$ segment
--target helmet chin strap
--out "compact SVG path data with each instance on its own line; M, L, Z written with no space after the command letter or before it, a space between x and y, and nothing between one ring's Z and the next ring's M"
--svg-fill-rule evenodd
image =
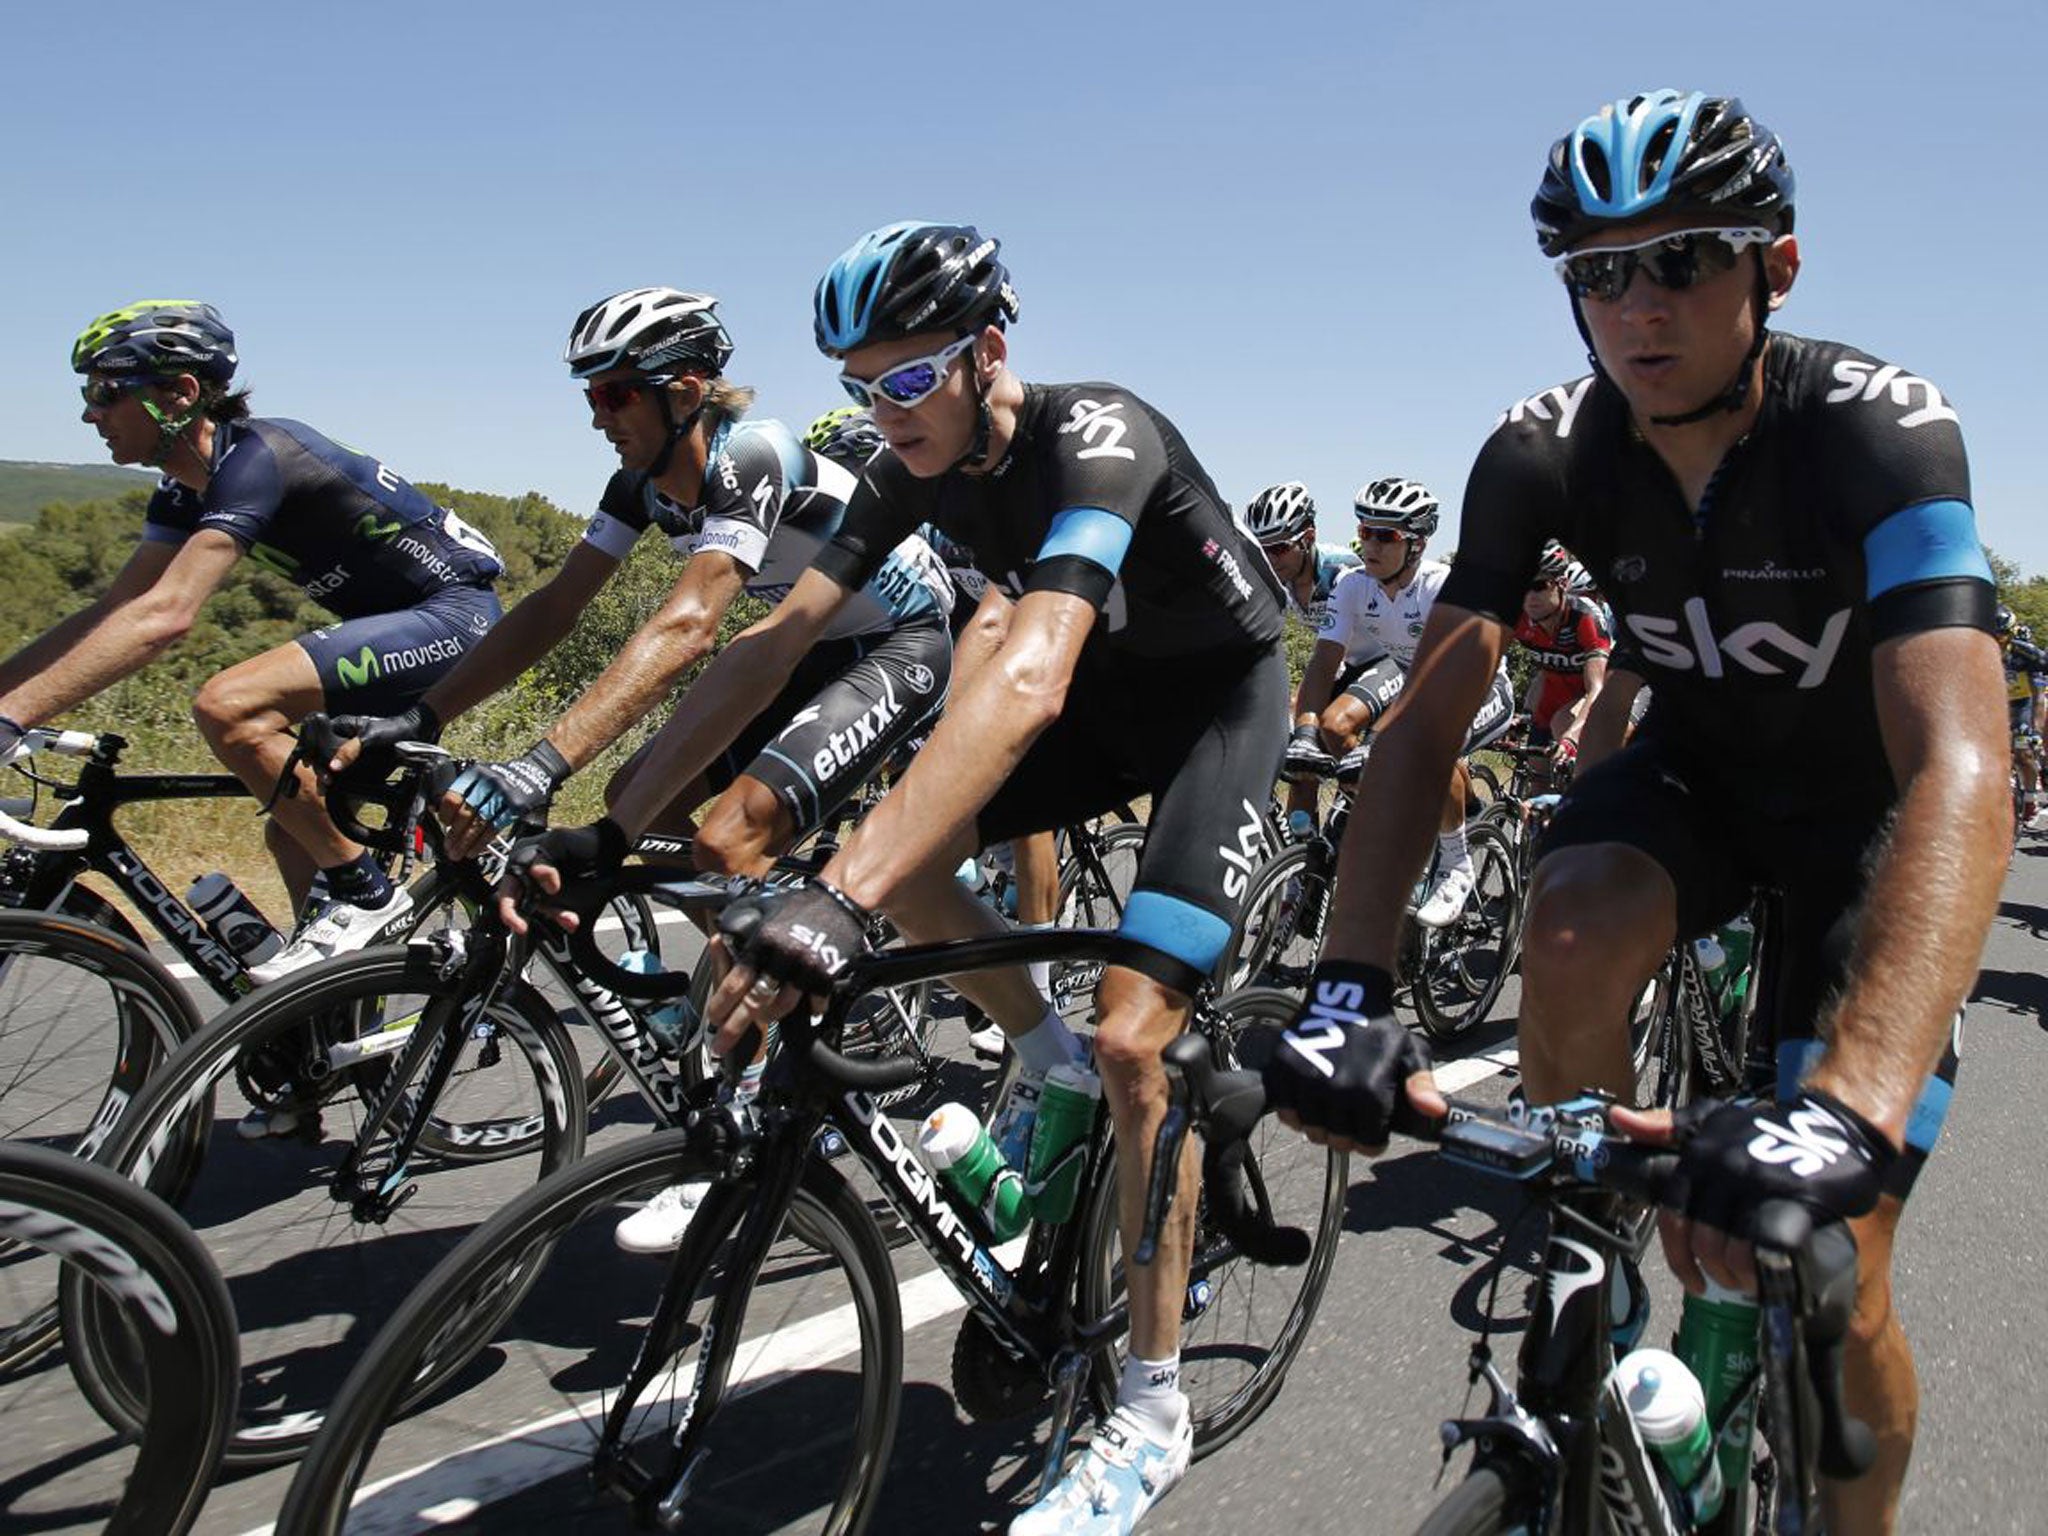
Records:
M976 426L969 445L948 467L947 472L962 469L980 470L987 468L992 430L992 421L985 392L970 354L970 385L976 400Z
M676 449L693 431L705 408L705 400L701 395L699 402L680 423L675 420L670 400L670 391L664 384L655 391L667 431L666 439L660 451L646 472L648 480L657 481L668 472Z
M183 446L199 461L202 468L210 468L197 449L184 434L201 413L201 405L196 401L190 409L175 415L168 415L146 397L139 397L140 403L158 426L158 440L155 450L146 462L169 473L169 459L178 446Z
M1756 251L1756 279L1757 321L1754 338L1741 363L1727 387L1700 406L1682 413L1648 417L1650 423L1661 426L1683 426L1709 419L1719 414L1740 412L1747 403L1756 364L1768 343L1769 284L1761 249ZM1583 312L1581 300L1574 294L1571 301L1574 320L1587 347L1588 359L1594 374L1613 382L1600 362Z

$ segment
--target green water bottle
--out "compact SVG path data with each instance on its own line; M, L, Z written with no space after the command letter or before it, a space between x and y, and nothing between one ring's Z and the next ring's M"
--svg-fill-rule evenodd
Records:
M948 1103L933 1111L920 1130L919 1143L923 1155L944 1181L975 1208L989 1233L999 1242L1022 1232L1031 1215L1022 1177L1004 1161L1001 1153L973 1111L960 1103Z
M1753 1297L1718 1286L1709 1279L1704 1296L1685 1295L1675 1348L1701 1382L1709 1424L1722 1424L1732 1398L1753 1380L1758 1364L1758 1307ZM1723 1428L1716 1451L1723 1483L1729 1488L1741 1488L1749 1478L1756 1395L1750 1391Z
M1036 1218L1054 1224L1070 1219L1078 1200L1087 1157L1090 1133L1101 1096L1101 1084L1096 1074L1079 1064L1063 1064L1052 1068L1044 1081L1027 1159L1024 1185Z
M1724 1482L1716 1454L1703 1389L1683 1360L1661 1349L1637 1349L1616 1363L1612 1377L1646 1446L1670 1474L1675 1484L1689 1499L1695 1522L1708 1521L1718 1512L1724 1496Z

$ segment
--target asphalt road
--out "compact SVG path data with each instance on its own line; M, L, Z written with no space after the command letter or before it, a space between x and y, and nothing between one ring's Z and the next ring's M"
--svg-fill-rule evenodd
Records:
M1922 1431L1905 1503L1905 1528L1916 1531L2035 1531L2048 1504L2048 1462L2038 1449L2048 1398L2040 1367L2048 1304L2035 1286L2048 1238L2039 1190L2038 1105L2048 1094L2042 941L2048 937L2048 844L2028 843L2016 857L1967 1022L1963 1073L1947 1129L1903 1224L1896 1267L1899 1299L1922 1375ZM1341 1247L1317 1324L1277 1403L1226 1452L1203 1462L1143 1526L1153 1533L1396 1532L1412 1528L1439 1495L1436 1423L1465 1409L1464 1359L1486 1299L1489 1262L1519 1210L1519 1196L1412 1150L1354 1170ZM974 1426L958 1413L949 1388L951 1350L960 1315L941 1296L907 1337L904 1407L878 1532L1001 1530L1033 1475L1043 1423ZM587 1507L576 1480L568 1478L466 1519L415 1528L576 1531L618 1528L613 1511ZM290 1474L277 1470L224 1483L214 1492L199 1529L234 1534L265 1529ZM1527 1243L1516 1241L1495 1309L1501 1349L1510 1354L1520 1323ZM1513 986L1469 1055L1511 1059ZM1484 1063L1465 1069L1473 1096L1499 1098L1514 1079ZM591 1145L638 1133L639 1111L618 1107ZM1675 1323L1676 1288L1660 1283L1652 1336ZM28 1525L0 1517L4 1530L93 1530L55 1517ZM910 1282L928 1263L914 1248L897 1250L898 1272ZM75 1402L33 1408L45 1416L88 1412Z

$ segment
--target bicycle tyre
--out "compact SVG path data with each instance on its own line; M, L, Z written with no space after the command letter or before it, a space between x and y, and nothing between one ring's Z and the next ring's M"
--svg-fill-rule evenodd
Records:
M1530 1493L1520 1480L1510 1481L1496 1466L1477 1466L1431 1511L1417 1530L1417 1536L1525 1536L1529 1532L1554 1528L1547 1514L1530 1508Z
M425 1403L386 1454L400 1466L413 1454L407 1445L432 1442L443 1416L476 1436L480 1394L510 1401L519 1395L511 1377L532 1355L534 1368L566 1399L579 1387L608 1407L620 1377L608 1368L630 1356L674 1263L611 1253L610 1229L620 1204L707 1171L687 1149L687 1132L660 1132L595 1154L529 1191L469 1236L388 1322L340 1392L326 1428L294 1475L277 1527L309 1536L346 1530L352 1499L420 1377L430 1375L449 1383L440 1397ZM718 1416L760 1421L738 1459L703 1458L690 1505L722 1532L744 1529L735 1521L783 1519L797 1494L790 1479L816 1490L821 1456L844 1454L821 1482L831 1490L817 1530L855 1536L870 1520L895 1433L902 1375L901 1313L889 1253L867 1207L837 1171L814 1159L807 1163L781 1237L755 1278L735 1327L742 1331L770 1302L787 1307L775 1288L829 1272L845 1280L859 1355L842 1453L801 1432L802 1423L832 1418L847 1392L827 1404L803 1403L797 1421L775 1417L823 1374L820 1360L796 1361L721 1404ZM466 1357L484 1344L466 1324L477 1292L520 1270L525 1308L501 1319L476 1370L434 1356L451 1341ZM455 1457L461 1487L474 1487L489 1470L462 1466L463 1459L551 1451L535 1444L549 1429L531 1428ZM557 1476L587 1475L595 1442L572 1399ZM690 1378L684 1356L705 1336L687 1331L669 1375ZM775 1371L767 1352L781 1332L769 1335L749 1369ZM728 1236L747 1203L743 1197L726 1210ZM415 1508L421 1495L400 1482L395 1495ZM573 1317L561 1316L564 1291L577 1300ZM568 1380L549 1349L578 1367ZM718 1293L719 1279L709 1275L700 1298ZM744 1408L756 1396L774 1399L765 1409ZM735 1471L741 1482L725 1489L717 1479ZM589 1263L591 1241L606 1261Z
M1349 1157L1314 1145L1268 1116L1252 1136L1253 1175L1282 1225L1302 1226L1311 1232L1311 1256L1296 1269L1258 1267L1236 1256L1200 1214L1182 1336L1181 1381L1189 1400L1197 1460L1223 1447L1257 1419L1277 1395L1307 1335L1329 1279L1342 1227ZM1115 1160L1105 1159L1086 1201L1077 1278L1078 1316L1102 1318L1122 1296ZM1291 993L1252 987L1226 996L1212 1006L1224 1026L1213 1040L1217 1061L1232 1068L1258 1066L1257 1055L1293 1018L1298 1005ZM1093 1381L1098 1406L1105 1414L1114 1404L1125 1345L1121 1339L1098 1355ZM1262 1318L1256 1328L1226 1323L1239 1309ZM1271 1026L1270 1032L1246 1033L1254 1026Z
M1447 926L1432 933L1425 941L1419 973L1409 979L1415 1010L1424 1029L1436 1043L1449 1043L1484 1021L1497 1001L1514 962L1519 938L1520 901L1514 850L1496 828L1479 824L1466 832L1475 874L1475 887L1462 913Z
M464 1036L463 1061L497 1046L500 1064L483 1077L457 1068L443 1095L518 1095L510 1116L464 1122L478 1136L504 1125L508 1137L538 1123L537 1152L528 1160L449 1161L419 1149L388 1210L360 1215L330 1185L364 1112L358 1072L384 1080L389 1054L338 1067L307 1090L302 1131L247 1141L214 1119L210 1144L182 1208L227 1280L239 1316L245 1381L237 1429L223 1456L228 1468L261 1467L295 1458L310 1443L349 1356L473 1222L475 1211L497 1209L520 1184L537 1181L581 1155L586 1119L579 1065L563 1026L532 988L514 978L500 989L489 1010L487 1039ZM389 1014L394 1040L430 1001L454 999L461 980L442 973L429 946L372 948L285 978L228 1009L164 1064L106 1148L106 1164L137 1179L149 1178L167 1140L211 1092L237 1114L249 1063L279 1059L298 1071L311 1033L338 1019L352 1033L370 1008ZM75 1362L83 1389L110 1422L137 1418L140 1404L121 1368L118 1341L86 1329Z
M1304 990L1321 949L1330 883L1327 875L1307 873L1311 844L1295 844L1281 850L1253 875L1240 913L1215 974L1225 993L1248 987L1274 987L1297 993ZM1299 878L1300 888L1289 889Z
M133 1429L137 1445L122 1489L105 1519L108 1536L178 1536L192 1527L207 1496L233 1420L238 1377L235 1322L225 1287L198 1242L161 1200L116 1174L46 1148L0 1144L0 1225L10 1237L64 1256L82 1299L130 1339L130 1359L152 1408ZM30 1492L9 1470L10 1510L17 1518L33 1518L21 1502ZM26 1424L9 1414L13 1441L33 1455ZM76 1331L81 1312L67 1304L63 1325L68 1340ZM46 1469L56 1475L70 1458L58 1457Z
M0 1139L34 1144L76 1157L91 1158L103 1149L117 1122L175 1047L201 1029L202 1017L173 977L145 951L92 921L40 911L0 911ZM0 1374L19 1366L45 1349L57 1337L57 1262L20 1255L12 1267L8 1297L0 1303ZM199 1153L197 1134L188 1134L164 1160L153 1188L172 1199ZM13 1246L0 1242L0 1260Z

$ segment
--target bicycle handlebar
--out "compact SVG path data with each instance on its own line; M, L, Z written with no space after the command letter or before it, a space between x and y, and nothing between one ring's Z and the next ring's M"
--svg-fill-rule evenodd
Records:
M73 851L87 847L91 832L84 828L56 829L42 828L20 820L12 812L12 807L0 806L0 837L39 852ZM96 750L99 738L89 732L57 731L38 727L24 733L12 759L14 763L24 762L42 750L72 757L88 757Z

